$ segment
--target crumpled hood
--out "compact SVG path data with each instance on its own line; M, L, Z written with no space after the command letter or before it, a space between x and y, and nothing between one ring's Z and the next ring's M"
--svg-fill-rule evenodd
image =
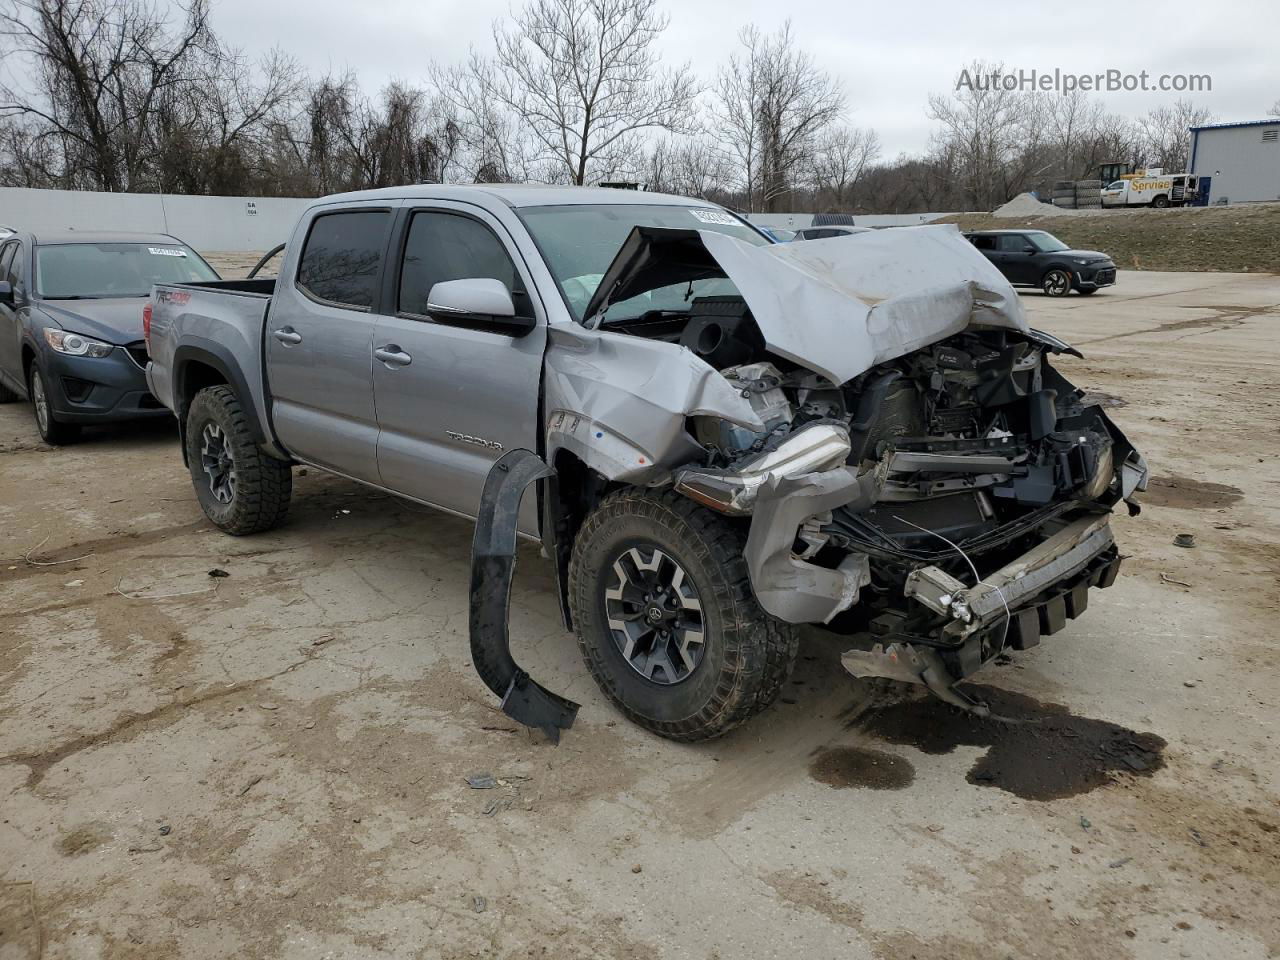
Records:
M149 298L130 298L47 301L39 301L39 309L65 330L77 333L117 345L124 345L143 339L142 311Z
M1007 279L951 225L932 225L875 231L824 241L756 246L717 232L637 228L623 245L585 313L588 318L611 301L625 299L665 284L724 273L743 296L771 351L841 384L875 366L957 333L971 325L1005 327L1025 333L1029 330L1020 300ZM666 247L667 256L654 251Z

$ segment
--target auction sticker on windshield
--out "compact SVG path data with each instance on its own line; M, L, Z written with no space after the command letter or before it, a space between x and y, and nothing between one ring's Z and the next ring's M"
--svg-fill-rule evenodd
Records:
M739 221L731 215L722 211L706 209L691 209L690 212L695 218L701 222L710 224L731 225L736 225Z
M156 247L148 247L148 250L151 255L162 256L181 257L185 258L187 255L183 249Z

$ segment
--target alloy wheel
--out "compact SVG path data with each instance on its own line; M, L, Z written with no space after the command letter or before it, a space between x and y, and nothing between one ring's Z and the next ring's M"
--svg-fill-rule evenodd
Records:
M236 472L234 458L224 432L218 424L209 422L203 426L201 456L202 468L207 478L210 492L218 502L229 504L234 499L236 487Z
M47 435L49 431L50 414L49 407L41 375L38 369L33 367L31 374L31 395L38 427L42 435Z
M705 628L699 592L683 567L672 557L655 546L637 545L625 549L612 564L614 583L604 589L605 610L608 626L618 650L633 669L647 680L662 685L676 684L689 677L702 661L705 650Z

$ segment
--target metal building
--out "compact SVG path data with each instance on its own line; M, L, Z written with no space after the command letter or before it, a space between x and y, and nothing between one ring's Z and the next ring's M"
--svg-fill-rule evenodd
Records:
M1192 138L1190 172L1201 177L1211 177L1209 204L1273 201L1280 200L1280 116L1267 120L1207 125L1190 128Z

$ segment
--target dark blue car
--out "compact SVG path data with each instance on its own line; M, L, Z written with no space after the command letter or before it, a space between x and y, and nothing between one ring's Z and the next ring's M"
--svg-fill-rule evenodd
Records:
M219 276L196 252L172 236L160 234L98 233L71 232L35 235L18 231L0 239L0 403L29 398L42 439L53 444L75 440L83 424L172 416L148 391L144 373L147 360L142 314L153 284L217 280Z

